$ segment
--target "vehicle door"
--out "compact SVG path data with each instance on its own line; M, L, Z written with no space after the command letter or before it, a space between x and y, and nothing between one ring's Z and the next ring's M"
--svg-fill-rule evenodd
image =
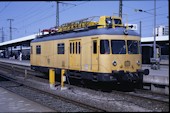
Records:
M91 66L92 71L98 71L99 69L99 52L98 39L96 36L95 38L93 38L91 39L92 45L92 54L91 52L92 57L91 60L92 58L91 63L92 68Z
M69 56L69 68L75 70L80 70L81 68L81 40L79 39L75 39L77 40L71 40L69 41L70 45L69 44L70 48L69 46L70 49Z

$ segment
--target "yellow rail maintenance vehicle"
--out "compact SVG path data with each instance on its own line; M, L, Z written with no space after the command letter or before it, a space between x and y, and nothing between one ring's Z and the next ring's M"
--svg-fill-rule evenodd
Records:
M140 40L140 36L134 31L127 28L127 26L124 26L120 17L112 16L102 16L98 17L96 16L94 17L86 18L84 19L64 24L55 29L51 29L43 30L42 35L39 36L31 42L31 68L42 72L54 68L56 73L61 72L61 69L65 69L65 74L70 78L77 78L80 80L89 80L98 82L115 83L131 83L141 85L143 80L143 75L149 75L149 69L141 70L141 63ZM48 30L47 34L43 33ZM97 21L93 20L97 19Z

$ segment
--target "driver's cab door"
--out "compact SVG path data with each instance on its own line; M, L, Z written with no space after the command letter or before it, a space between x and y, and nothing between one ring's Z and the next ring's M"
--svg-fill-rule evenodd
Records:
M99 41L97 37L96 37L91 39L92 45L92 54L91 52L92 56L91 64L92 68L91 67L92 71L98 71L99 69L99 43L98 45Z

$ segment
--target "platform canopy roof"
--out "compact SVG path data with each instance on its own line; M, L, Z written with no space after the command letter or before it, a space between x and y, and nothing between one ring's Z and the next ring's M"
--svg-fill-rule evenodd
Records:
M158 36L156 37L156 41L169 41L169 35L165 35L167 36ZM154 41L154 37L142 37L141 40L141 42L153 42Z
M17 43L26 41L31 40L37 37L35 36L38 34L35 34L31 35L19 38L8 41L0 43L0 46L3 46Z

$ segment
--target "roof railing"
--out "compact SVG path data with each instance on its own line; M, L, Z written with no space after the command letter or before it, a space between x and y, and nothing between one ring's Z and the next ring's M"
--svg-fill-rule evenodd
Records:
M57 28L55 27L49 29L45 29L41 31L43 33L40 33L44 36L45 35L61 34L71 32L75 32L87 30L101 28L106 28L104 27L111 28L115 28L117 26L122 27L121 18L110 16L92 16L92 17L81 19L79 20L66 23L65 23L58 27ZM115 20L113 19L120 19L117 21L120 21L120 24L114 22ZM42 37L42 36L38 36L38 37Z

